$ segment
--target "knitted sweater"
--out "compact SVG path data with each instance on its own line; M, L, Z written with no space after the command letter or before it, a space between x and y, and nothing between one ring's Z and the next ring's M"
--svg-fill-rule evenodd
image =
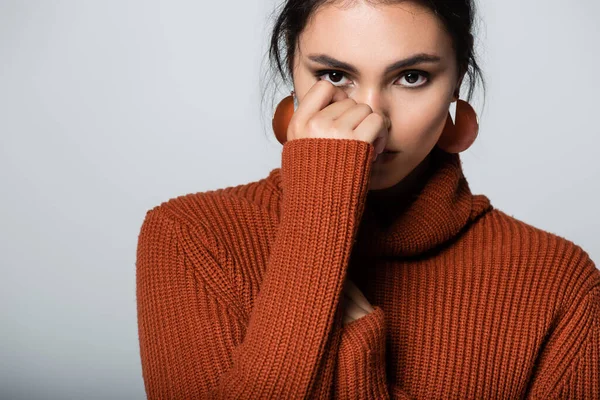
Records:
M426 180L413 200L391 220L382 219L377 204L371 202L368 187L374 146L365 141L344 139L306 138L285 143L280 167L261 180L237 186L176 197L148 210L138 238L136 271L138 324L141 361L146 393L150 399L439 399L600 399L600 273L585 251L571 241L528 225L491 206L488 197L472 194L463 173L459 156L434 149ZM344 326L340 299L345 278L356 284L374 308L373 312Z

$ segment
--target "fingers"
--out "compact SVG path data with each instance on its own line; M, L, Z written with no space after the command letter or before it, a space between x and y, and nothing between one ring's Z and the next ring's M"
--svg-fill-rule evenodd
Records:
M372 113L362 120L362 121L353 131L360 137L376 146L376 154L381 153L385 147L386 147L389 135L388 126L388 122L380 114Z
M375 155L380 154L386 146L389 133L389 120L377 113L367 104L359 103L347 96L346 92L329 82L323 80L316 83L310 88L290 120L288 130L288 140L315 137L358 139L373 144L375 148Z
M331 104L324 108L320 113L323 116L332 120L336 120L349 109L357 104L355 100L349 97L339 101Z
M329 82L322 80L313 85L306 94L295 112L293 117L299 126L304 126L311 117L332 103L336 104L342 100L349 98L345 92Z
M376 140L373 143L373 144L375 148L375 153L378 154L382 153L384 150L387 144L384 136L378 136Z
M368 313L374 311L374 309L360 290L351 280L347 279L344 286L344 294L348 299L349 303L353 303L361 309Z
M334 124L338 129L350 130L351 131L356 129L362 122L366 117L373 113L372 108L368 105L364 103L356 103L351 106L346 108L337 119ZM355 101L351 99L347 100Z
M344 313L343 322L348 323L358 319L368 314L368 313L360 307L350 299L346 299L346 301L344 304Z

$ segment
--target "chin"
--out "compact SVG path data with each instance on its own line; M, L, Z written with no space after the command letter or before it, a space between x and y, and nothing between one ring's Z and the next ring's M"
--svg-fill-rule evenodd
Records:
M368 191L375 191L389 189L391 189L390 192L402 192L407 189L410 189L410 185L414 183L415 174L419 174L419 169L420 163L414 166L412 166L411 160L399 157L386 164L373 165L370 177Z
M373 174L369 181L369 185L368 190L370 191L387 189L392 187L399 183L399 180L392 180L388 177Z
M403 178L406 174L401 172L405 167L402 160L395 159L383 165L378 159L372 166L369 182L368 191L387 189L393 187L403 180Z

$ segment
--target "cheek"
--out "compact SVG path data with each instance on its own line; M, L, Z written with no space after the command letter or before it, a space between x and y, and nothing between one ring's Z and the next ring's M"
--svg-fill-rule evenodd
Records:
M398 147L411 148L419 147L429 144L432 146L436 143L444 127L447 117L449 109L449 102L443 101L444 99L440 96L438 101L416 102L409 102L410 106L400 107L396 109L398 110L392 117L392 129L391 136L397 143Z

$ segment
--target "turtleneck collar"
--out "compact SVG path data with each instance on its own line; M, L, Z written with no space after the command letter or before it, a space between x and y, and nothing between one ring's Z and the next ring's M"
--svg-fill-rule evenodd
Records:
M458 235L468 224L493 208L488 198L483 195L473 195L463 174L460 155L447 153L435 146L430 154L425 168L418 178L421 183L407 200L406 194L398 196L396 201L393 197L381 201L382 197L371 192L367 196L363 217L360 224L354 251L361 255L385 257L401 257L416 256L433 249ZM392 211L391 207L400 208Z

